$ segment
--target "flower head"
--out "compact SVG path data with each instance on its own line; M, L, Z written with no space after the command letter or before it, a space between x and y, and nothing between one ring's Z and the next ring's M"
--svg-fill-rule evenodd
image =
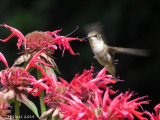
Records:
M57 30L52 32L48 31L44 32L36 31L29 33L25 36L18 30L17 29L12 27L5 24L0 24L0 26L3 26L11 30L12 32L12 34L7 38L0 41L7 42L11 37L16 36L18 37L18 41L17 45L19 49L22 44L22 42L25 49L25 53L28 54L37 52L43 50L41 49L45 49L44 53L45 52L47 54L53 54L57 47L56 45L58 45L61 50L61 46L63 46L63 55L65 50L65 49L69 50L69 51L72 55L76 55L75 54L70 46L69 41L75 40L79 40L81 39L69 37L63 36L58 35L58 31L59 32L62 30Z
M29 74L30 73L25 72L25 69L20 67L13 67L0 71L1 76L0 78L0 82L3 87L2 92L1 90L1 95L4 94L3 98L6 99L11 99L17 95L21 94L23 93L24 95L26 91L27 92L30 88L31 85L30 82L26 79L23 78L32 78L34 77Z
M59 77L59 78L61 82L56 82L56 86L57 87L53 86L54 90L53 92L53 89L49 90L52 92L52 96L55 91L56 94L60 94L65 96L69 92L78 96L80 98L84 100L82 101L87 101L89 96L89 95L94 95L94 92L95 90L100 94L104 92L98 88L105 88L106 90L107 86L106 85L111 83L115 83L115 80L110 77L109 75L105 74L107 70L105 68L100 71L94 79L93 74L93 67L92 65L90 70L84 70L82 74L80 75L76 74L75 76L70 83L69 83L63 79ZM109 88L111 94L116 93L110 89ZM58 98L60 97L56 96L54 97L58 97ZM90 97L92 98L94 96Z
M125 94L121 93L112 100L109 98L108 89L105 93L103 100L102 107L103 105L103 114L104 118L110 119L117 118L122 119L126 118L130 120L134 120L134 116L135 116L139 119L147 119L142 116L144 112L139 112L138 109L143 104L147 104L150 102L148 101L142 101L143 99L147 97L148 96L138 97L134 99L131 99L132 95L133 97L133 92L129 93L127 90Z
M7 68L5 70L1 70L0 73L0 83L2 86L3 87L0 92L0 96L4 98L2 99L12 99L14 97L21 96L27 94L29 92L35 92L35 94L39 94L37 93L40 92L44 89L46 90L46 85L40 82L46 78L40 78L42 79L38 81L37 82L36 78L29 73L28 72L29 68L34 67L38 68L43 74L45 76L43 77L47 76L44 74L46 74L43 70L43 68L35 64L36 63L38 62L44 64L48 66L48 64L43 62L40 58L39 60L38 57L44 50L42 50L39 52L34 56L33 57L27 65L26 68L11 66L13 67L9 68L6 60L2 53L0 55L0 60L2 60L5 64ZM39 89L31 88L32 85L36 86L39 85Z
M80 75L76 74L72 81L69 83L60 77L61 82L56 81L55 77L53 80L55 84L49 87L48 86L47 94L44 102L51 108L43 114L42 114L41 118L43 118L49 115L50 114L52 114L52 118L56 116L58 116L63 119L77 119L75 120L84 119L96 119L100 120L105 119L111 120L126 119L134 120L136 118L135 117L139 119L148 119L144 117L143 118L144 111L140 112L139 109L140 108L142 104L147 104L150 102L147 100L142 100L148 96L140 97L139 97L132 99L133 93L134 92L131 92L121 93L114 98L111 99L110 96L116 93L107 86L107 85L111 83L115 84L115 81L111 76L106 74L106 68L103 68L94 78L93 69L93 65L90 70L84 70L82 74ZM105 92L98 88L102 88L106 90Z
M25 69L20 67L13 67L9 68L8 65L8 64L5 58L1 52L0 55L0 60L2 60L6 66L8 68L4 70L1 70L0 73L0 83L2 86L3 87L0 92L0 96L4 98L2 99L11 99L17 95L18 94L23 93L24 95L25 91L27 91L30 87L30 82L27 80L23 78L32 78L34 77L29 74L30 73L25 72Z
M75 76L70 83L69 85L68 83L69 89L70 91L74 91L74 94L78 94L77 95L85 97L87 95L93 93L94 90L98 90L100 94L101 93L103 92L98 88L102 88L106 89L108 84L113 83L111 84L115 84L116 82L113 78L113 77L107 74L106 75L107 69L105 67L94 77L93 71L94 67L92 65L90 70L84 70L82 74L80 75L76 74ZM65 80L61 78L59 78L63 84L64 82L65 84ZM110 89L110 91L112 94L115 93L115 92Z
M26 40L24 44L25 49L26 48L25 50L27 54L39 51L45 48L47 49L44 51L48 54L53 54L54 50L58 49L57 48L53 40L53 37L50 35L44 32L35 31L33 32L32 32L26 35L25 40Z
M61 115L56 112L58 114L55 114L55 111L60 111L61 107L59 107L63 104L67 104L68 106L69 101L63 98L71 99L73 96L70 95L74 95L77 97L77 101L79 98L82 102L83 100L83 104L87 104L88 99L90 99L90 101L94 101L93 100L97 95L95 97L95 91L97 92L98 96L101 96L103 92L103 91L98 88L104 88L104 89L108 88L110 93L112 94L115 93L113 90L109 89L107 85L111 83L116 83L116 82L111 76L106 74L107 70L108 69L104 68L95 76L93 73L93 71L94 67L92 65L90 70L84 70L82 74L81 75L77 74L75 76L69 84L66 80L65 80L59 77L60 81L59 83L56 78L50 73L50 80L48 79L50 81L52 81L52 85L51 83L49 87L48 85L47 95L46 93L45 101L44 102L51 108L41 116L46 116L52 112L54 115L52 116ZM88 112L91 110L87 108Z
M61 111L61 114L63 114L63 119L75 119L77 120L82 119L89 120L87 119L96 120L94 119L100 120L104 120L102 119L109 120L119 120L119 119L123 120L125 119L134 120L135 118L136 117L142 120L148 119L142 116L144 112L140 112L138 111L138 107L143 104L148 104L148 101L141 101L146 97L139 97L132 100L130 100L131 97L133 93L131 92L130 94L127 90L127 92L123 94L122 93L117 96L113 99L112 100L109 96L109 92L108 88L105 92L103 99L102 96L99 96L97 91L94 92L95 96L91 101L90 97L87 102L88 103L84 103L82 99L79 99L76 95L69 93L68 95L71 97L66 97L61 95L59 95L69 103L65 104L67 103L58 103L62 106L60 107Z

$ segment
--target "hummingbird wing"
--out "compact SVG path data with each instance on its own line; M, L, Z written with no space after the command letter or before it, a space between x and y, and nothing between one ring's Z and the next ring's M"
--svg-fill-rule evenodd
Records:
M122 53L135 55L142 56L148 56L150 53L150 51L145 49L141 49L127 48L117 47L113 47L109 46L108 51L110 53L114 55L116 53Z

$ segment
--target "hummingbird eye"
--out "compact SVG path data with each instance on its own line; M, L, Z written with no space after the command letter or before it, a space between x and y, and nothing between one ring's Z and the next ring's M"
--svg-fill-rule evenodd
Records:
M94 37L98 37L97 33L96 35L92 36Z

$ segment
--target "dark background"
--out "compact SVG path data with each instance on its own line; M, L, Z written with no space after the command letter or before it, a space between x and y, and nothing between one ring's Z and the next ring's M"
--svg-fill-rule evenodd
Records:
M160 63L160 53L159 55L160 47L160 1L158 0L149 1L143 0L136 0L132 1L126 0L92 0L78 1L72 0L68 1L54 0L28 0L24 1L20 0L15 1L7 0L0 0L0 24L5 23L20 30L24 35L31 32L36 30L43 31L52 31L63 28L60 34L65 36L74 30L79 25L79 29L70 36L82 38L88 35L84 30L85 26L98 21L101 22L103 31L108 40L108 44L112 46L116 46L133 48L137 48L150 49L152 53L147 57L141 57L129 55L118 54L114 57L119 60L118 65L116 65L117 73L124 82L118 83L113 87L114 90L118 90L124 93L126 90L135 91L140 96L148 95L151 102L149 105L144 105L144 109L148 110L152 112L155 111L153 109L156 104L160 103L160 93L159 84L160 79L159 75ZM93 62L95 68L95 72L100 71L103 67L99 65L97 61L93 58L93 54L88 41L84 42L74 41L70 43L74 51L80 53L80 55L73 56L66 50L63 59L61 56L62 51L56 51L54 55L53 55L61 73L61 75L56 74L60 76L69 81L71 81L75 74L79 72L80 74L85 69L89 69ZM14 61L19 55L20 50L18 50L16 45L17 41L16 36L6 43L0 42L0 50L5 56L10 66L12 65ZM4 39L11 33L9 30L3 27L0 27L0 38ZM0 69L4 69L4 66L2 62L0 62ZM30 114L25 112L23 110L24 114Z

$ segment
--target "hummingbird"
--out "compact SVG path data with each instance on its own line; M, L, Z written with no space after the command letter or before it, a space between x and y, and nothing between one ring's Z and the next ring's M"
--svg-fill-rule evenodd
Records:
M143 56L147 56L148 54L147 50L141 49L128 48L116 47L108 46L103 39L101 34L100 33L96 31L93 31L89 33L87 38L88 38L91 48L95 56L94 56L101 65L107 68L108 71L113 77L116 81L118 80L115 74L116 73L114 59L114 55L117 53L125 53L134 55Z

